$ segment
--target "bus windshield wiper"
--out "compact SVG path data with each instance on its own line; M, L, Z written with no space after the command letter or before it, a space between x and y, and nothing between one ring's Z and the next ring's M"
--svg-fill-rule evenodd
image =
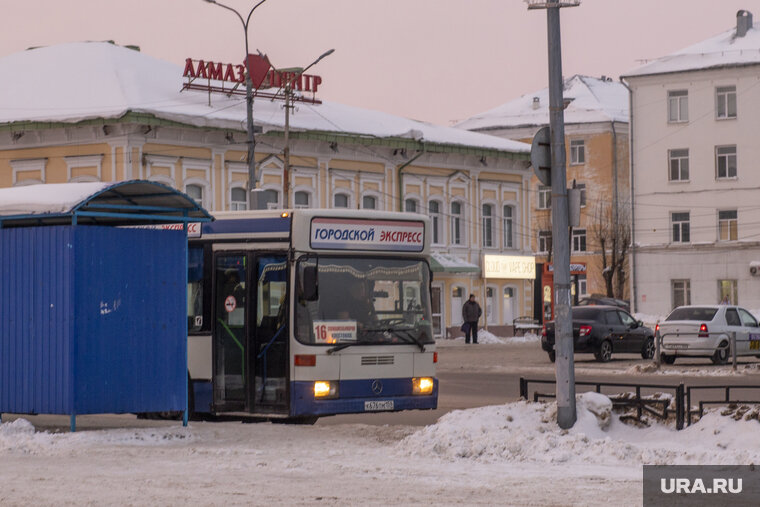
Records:
M425 345L416 337L413 335L412 330L406 329L398 329L390 327L386 328L366 329L370 332L377 332L390 333L394 334L398 337L404 339L406 343L412 343L418 346L423 353L425 350Z
M407 338L409 339L420 348L421 352L425 352L425 346L418 338L413 335L411 330L405 329L395 329L390 331L396 333L401 338Z

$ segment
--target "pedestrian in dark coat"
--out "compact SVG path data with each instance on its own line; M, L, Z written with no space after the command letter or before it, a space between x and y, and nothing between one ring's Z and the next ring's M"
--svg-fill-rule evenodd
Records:
M472 336L472 343L477 344L478 342L478 320L482 314L482 310L479 304L475 300L474 294L470 294L467 302L463 305L462 312L462 317L465 324L465 343L470 343L470 339Z

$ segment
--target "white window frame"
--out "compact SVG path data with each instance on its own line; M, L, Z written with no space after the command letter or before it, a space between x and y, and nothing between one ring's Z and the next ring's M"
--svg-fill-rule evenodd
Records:
M580 204L581 208L582 208L586 207L587 201L587 191L586 184L584 183L576 183L576 187L575 188L580 191Z
M431 244L436 245L441 245L445 244L444 231L445 228L443 226L445 213L441 211L444 209L444 202L438 199L430 199L428 202L428 214L430 218L431 228ZM435 202L438 206L438 211L432 213L430 204ZM436 235L438 236L437 241L436 240Z
M454 246L464 246L467 238L466 229L466 213L465 202L461 200L454 200L449 204L450 214L450 244ZM453 207L455 204L459 206L459 214L454 214ZM458 226L459 237L457 242L457 236L455 233L455 226Z
M201 197L200 201L195 201L202 207L206 209L210 209L207 205L209 188L207 184L200 180L194 178L190 178L185 182L184 189L184 193L186 194L195 200L195 199L188 191L188 187L192 186L200 188L201 192Z
M551 209L551 186L539 185L538 190L537 209Z
M585 164L585 140L570 140L570 165L581 165Z
M670 213L670 217L671 231L670 235L671 243L684 244L688 244L691 242L690 225L690 211L675 211ZM676 219L676 215L685 215L688 217L684 221L681 216L677 221ZM686 235L688 235L688 239L684 241L684 231L686 231Z
M37 158L33 159L23 159L11 160L10 163L13 175L13 186L22 186L47 182L46 181L46 167L48 159L46 158ZM22 174L28 172L36 172L39 171L40 179L25 178L19 179Z
M422 212L421 211L420 204L420 200L415 197L408 197L404 199L404 212L418 213ZM414 210L410 211L408 209L410 203L413 204Z
M351 209L352 205L351 195L347 192L341 191L337 191L332 195L332 200L331 207L337 209ZM339 195L345 197L346 202L346 206L337 206L336 201Z
M248 210L250 207L250 201L248 198L248 193L247 188L239 184L237 184L229 187L229 209L232 211ZM233 201L233 190L242 190L246 198L245 201L239 201ZM244 207L239 207L241 202Z
M547 253L551 247L552 230L538 230L537 233L537 251L540 253Z
M493 248L497 246L495 225L496 217L496 205L490 202L486 202L481 205L481 210L482 236L481 243L484 248ZM485 215L486 208L490 210L490 215Z
M296 188L293 192L293 203L295 209L308 209L313 207L314 199L314 193L312 190L304 188ZM297 205L295 202L296 194L301 193L306 194L308 203L307 205L299 204Z
M668 150L668 182L688 182L690 177L689 158L689 148L682 148L680 149L672 149ZM677 163L677 178L673 179L673 164Z
M716 179L720 180L725 179L737 179L738 169L737 149L736 145L715 146L715 163ZM731 174L731 169L733 169L733 174ZM722 170L725 174L721 175Z
M587 251L587 232L585 228L573 228L572 231L572 252L578 253Z
M683 123L689 121L688 112L688 90L678 89L680 90L671 90L667 92L667 106L668 123Z
M676 308L678 306L687 305L691 305L690 283L690 279L671 279L671 304L672 308ZM676 295L676 291L682 292L682 298L680 298ZM679 299L683 299L680 302Z
M67 181L72 182L91 182L102 181L102 163L104 156L103 154L98 154L94 155L70 156L65 156L64 160L67 166ZM85 167L96 167L96 176L90 175L85 175L74 177L72 177L72 171L75 169Z
M515 225L516 205L509 203L511 204L503 204L502 209L502 244L503 248L512 249L516 248L515 235ZM510 215L508 218L504 211L508 209L510 210ZM508 223L510 227L506 227Z
M736 119L738 107L736 85L716 86L716 106L715 111L717 120L729 120ZM731 111L731 107L733 104L733 111Z
M718 210L718 241L736 241L738 238L738 212L735 208L734 210ZM721 218L721 214L725 214L727 213L732 213L734 214L733 218L725 217ZM724 236L724 230L726 233ZM732 236L733 231L733 238Z

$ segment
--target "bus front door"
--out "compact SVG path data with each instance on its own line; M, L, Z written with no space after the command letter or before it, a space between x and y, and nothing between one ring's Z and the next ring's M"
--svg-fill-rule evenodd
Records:
M239 411L245 409L247 385L246 364L245 360L247 346L248 326L248 301L250 300L248 288L248 259L245 253L223 254L216 255L215 264L215 316L213 346L213 403L216 411Z
M287 302L288 267L286 254L264 254L256 256L251 288L255 290L255 321L250 322L254 330L248 364L253 365L253 388L249 392L248 405L252 413L267 414L287 414L289 409L288 391L289 341L289 314Z

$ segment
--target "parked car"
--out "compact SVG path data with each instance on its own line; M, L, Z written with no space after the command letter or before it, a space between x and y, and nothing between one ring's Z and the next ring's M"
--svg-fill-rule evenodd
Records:
M760 356L760 327L754 316L743 308L731 305L693 305L678 307L671 312L664 321L658 324L657 331L662 340L661 360L667 364L673 364L678 357L708 357L716 364L725 364L731 356L730 337L732 333L736 333L736 356L751 355Z
M593 353L598 361L605 362L609 361L613 353L638 353L645 359L650 359L654 357L654 331L638 321L626 311L616 306L601 305L577 306L572 308L574 351L579 353L586 352ZM555 323L551 320L542 329L541 345L543 350L547 352L551 361L555 362L556 356L554 347L555 341Z
M593 295L582 297L578 302L578 306L607 305L622 308L628 312L630 312L630 305L628 301L622 300L598 294L591 294Z

